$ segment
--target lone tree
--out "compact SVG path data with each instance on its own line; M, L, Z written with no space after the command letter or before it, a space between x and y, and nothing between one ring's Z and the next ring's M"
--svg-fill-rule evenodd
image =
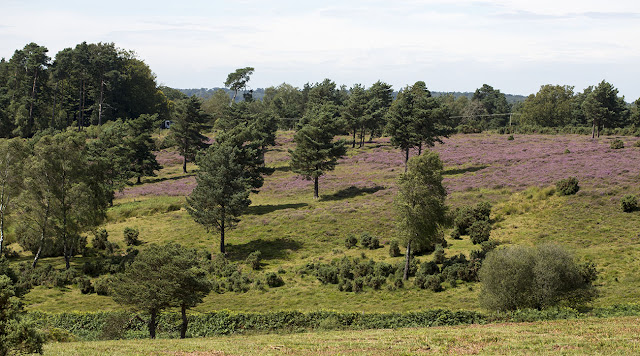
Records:
M401 175L398 182L399 191L395 201L398 219L397 228L401 239L406 245L404 280L407 280L410 262L412 245L418 245L423 250L432 250L437 243L444 243L441 230L450 224L445 203L446 191L442 184L442 175L443 165L437 153L432 151L427 151L424 155L412 157L408 162L408 171Z
M187 328L186 309L200 303L202 299L210 290L209 284L204 276L204 272L199 267L199 263L195 251L183 248L177 244L169 244L164 246L152 245L138 254L133 263L128 266L123 274L119 276L113 286L113 297L116 302L131 306L135 309L149 314L148 329L151 338L155 338L158 314L167 307L180 306L183 320L180 337L185 338Z
M603 80L586 97L581 106L587 121L592 121L592 138L599 137L601 128L607 125L611 127L621 127L629 116L629 111L627 108L623 97L618 97L618 90L609 83Z
M187 210L196 222L203 225L207 230L214 229L220 232L220 253L225 254L225 231L231 228L239 221L239 217L251 203L249 196L251 191L257 184L254 171L248 167L245 157L255 157L255 152L249 147L241 147L233 144L232 139L215 143L196 158L199 170L196 176L197 185L187 199Z
M180 111L174 122L170 128L170 138L177 144L179 153L183 156L183 172L187 174L187 161L192 161L195 159L197 152L208 147L208 138L201 133L204 127L205 123L209 120L209 116L201 108L201 101L195 96L191 96L186 102Z
M245 88L247 83L250 79L250 75L252 75L254 71L254 67L246 67L244 68L236 69L236 71L229 74L224 84L225 86L234 91L233 97L230 103L230 105L235 102L237 95L238 91Z
M314 180L314 197L316 200L319 196L319 177L325 174L326 171L333 170L337 164L337 159L346 154L345 140L333 141L334 137L339 129L340 126L336 118L336 111L334 105L328 104L318 105L310 109L302 120L305 124L295 133L294 140L296 144L294 150L289 150L291 157L291 166L292 170L306 178Z
M537 247L511 246L495 250L488 254L479 272L479 277L482 284L481 303L487 308L497 310L514 310L522 308L532 308L541 309L559 304L563 304L574 307L587 302L594 298L597 294L593 283L598 275L592 264L578 264L573 257L564 248L554 245L543 245Z
M156 148L150 133L154 123L157 119L157 114L151 115L143 114L135 119L126 121L127 126L128 136L125 140L125 146L128 150L131 164L130 169L134 176L137 177L137 183L140 184L142 176L155 176L155 171L163 168L157 161L155 156L152 151Z

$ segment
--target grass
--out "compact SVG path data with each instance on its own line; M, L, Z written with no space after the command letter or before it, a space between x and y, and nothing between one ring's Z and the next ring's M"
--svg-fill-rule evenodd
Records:
M48 355L237 355L249 354L272 355L277 354L300 355L320 355L335 354L368 355L431 354L437 355L464 354L551 354L574 355L594 354L621 355L638 354L640 350L640 317L621 317L619 318L567 320L529 323L512 323L446 327L364 330L321 331L293 334L272 334L236 335L211 338L184 339L130 340L60 343L46 344L44 352Z
M288 169L288 149L293 147L291 131L278 134L278 144L267 153L266 164L277 169L267 178L259 193L251 195L252 204L236 228L227 232L227 247L230 259L240 262L256 249L262 252L264 271L284 270L285 286L261 292L211 294L195 310L202 311L224 309L242 311L330 309L344 311L404 311L428 308L479 309L477 298L479 283L464 283L439 293L416 289L409 283L406 289L373 291L369 288L362 293L339 292L335 285L322 286L313 276L303 276L296 272L301 266L314 261L328 262L336 258L362 256L391 263L400 263L404 257L388 257L388 243L396 237L393 207L396 179L403 170L402 153L389 146L388 139L381 139L360 149L352 149L333 171L320 178L320 200L313 200L313 182L303 180ZM601 273L597 283L602 295L594 303L599 306L636 301L640 296L640 261L635 257L640 251L640 212L623 213L618 205L621 195L640 192L640 188L634 183L640 170L640 163L627 158L640 149L631 147L620 150L609 150L606 137L597 142L582 136L520 136L514 142L499 134L456 135L437 148L445 164L444 180L450 194L446 201L453 207L489 200L495 206L491 217L495 222L492 237L504 243L533 244L552 242L563 244L573 250L578 258L595 262ZM156 176L143 180L143 184L129 186L117 198L103 227L108 231L110 241L118 243L122 252L126 247L122 237L125 226L139 229L143 250L147 244L175 242L215 253L219 243L217 231L209 232L193 221L184 208L185 196L194 183L193 173L196 167L190 164L188 174L182 174L181 162L170 149L162 153L165 166ZM120 308L109 298L80 294L74 286L64 289L35 288L25 298L29 310L60 311L111 309ZM346 249L343 242L348 235L360 236L364 232L377 236L384 245L379 250ZM554 194L552 183L558 176L575 175L580 179L581 191L572 196L561 197ZM475 248L465 236L462 240L451 240L445 254L468 253ZM62 258L44 258L41 263L50 263L62 269ZM598 169L588 170L594 157L600 159ZM85 260L76 256L72 261L77 267ZM418 256L423 261L431 260L431 256ZM569 146L571 154L564 153Z

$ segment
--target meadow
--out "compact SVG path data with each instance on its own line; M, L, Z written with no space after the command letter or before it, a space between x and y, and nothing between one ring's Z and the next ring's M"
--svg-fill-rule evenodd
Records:
M413 287L410 283L401 289L365 289L362 293L341 292L333 285L322 285L315 276L299 272L308 263L327 262L344 256L369 258L393 264L401 263L403 257L389 257L388 244L395 238L393 201L396 191L395 182L404 169L402 152L391 147L387 138L376 139L361 148L350 149L335 170L320 178L320 199L313 200L313 184L290 171L287 150L293 148L292 132L279 132L276 145L267 152L266 165L275 169L258 193L251 196L252 204L236 228L227 233L229 260L242 263L252 251L262 251L262 272L278 272L285 282L284 286L265 290L252 289L247 292L211 293L195 310L201 312L224 309L241 312L284 310L312 311L316 310L401 312L437 308L480 310L477 300L479 283L463 283L438 293ZM520 244L559 243L569 248L580 260L594 262L601 274L597 282L601 295L593 304L599 306L635 302L640 296L640 262L635 257L640 247L640 212L624 213L619 206L622 195L639 193L640 160L634 159L640 151L634 144L638 138L624 136L625 149L611 149L608 144L614 137L591 138L577 135L516 135L513 141L505 135L483 133L454 136L434 148L445 163L444 182L449 194L447 202L452 208L487 201L492 203L493 239L506 243ZM147 244L173 242L217 253L218 233L206 231L192 220L184 208L185 198L195 185L195 165L189 164L189 174L182 173L180 156L171 148L157 152L158 161L165 167L156 176L144 178L141 185L131 185L119 192L103 227L109 232L109 240L118 243L124 252L123 229L132 226L140 231L141 249ZM113 310L123 309L108 296L84 295L74 286L49 288L40 286L25 296L26 309L51 312ZM358 237L365 233L378 237L383 245L380 249L345 248L345 238L350 235ZM578 177L581 189L575 196L554 195L553 182L571 176ZM465 237L461 240L450 240L445 255L467 254L476 247ZM62 258L47 258L41 262L63 268ZM71 264L80 269L89 258L75 257ZM422 261L431 261L431 256L417 256ZM258 273L245 266L248 274ZM21 260L30 259L25 253Z

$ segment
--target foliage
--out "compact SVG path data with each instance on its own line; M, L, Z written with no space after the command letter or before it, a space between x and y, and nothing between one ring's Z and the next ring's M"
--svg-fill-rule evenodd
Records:
M244 68L240 68L229 74L224 84L225 86L234 91L234 95L231 102L235 102L237 93L240 89L245 89L246 85L254 71L254 67L246 67Z
M139 239L139 233L138 229L129 227L125 227L123 234L125 242L128 246L135 246L140 244L141 242Z
M575 177L565 178L560 180L556 182L556 188L557 192L561 195L572 195L578 192L580 188L578 184L578 179Z
M488 202L481 202L473 206L465 206L461 208L457 208L454 213L454 221L455 229L459 234L456 236L469 234L469 230L474 223L478 221L489 221L491 209L491 204ZM455 235L452 232L452 237Z
M268 286L272 288L279 287L283 285L284 285L284 281L281 276L280 277L277 273L271 272L270 272L265 275L265 281Z
M433 256L433 262L437 264L442 264L445 260L445 252L443 247L441 244L437 244L434 251Z
M486 220L476 220L469 229L470 238L474 245L476 245L489 240L491 232L491 224Z
M130 170L137 179L137 184L141 183L141 177L146 176L156 176L155 171L159 170L163 167L157 161L155 156L152 151L155 149L155 144L151 136L151 130L158 118L158 115L150 115L144 114L134 119L126 122L126 129L127 135L124 141L124 145L129 153L129 158Z
M589 301L595 297L596 291L593 282L598 275L592 264L579 265L565 249L555 245L543 245L533 248L518 246L511 246L495 250L488 254L480 270L480 280L482 284L481 303L487 308L497 310L513 310L523 308L532 308L541 309L560 304L564 304L572 306L579 305Z
M249 265L253 270L257 270L261 268L261 263L262 255L260 251L256 250L248 255L245 261L247 265Z
M622 140L618 139L615 139L611 141L610 146L611 149L620 149L624 148L624 143Z
M392 240L389 244L389 256L392 257L397 257L401 255L401 254L398 241L396 240Z
M345 247L350 249L351 248L356 246L358 241L356 237L353 235L348 235L345 239Z
M637 197L634 195L626 195L622 197L621 201L621 205L622 211L627 212L632 212L636 210L637 210L638 206Z
M169 139L176 143L179 152L183 157L183 172L187 174L186 161L193 161L199 151L208 147L208 138L202 134L204 126L210 117L201 109L202 103L197 97L192 96L180 108L177 116L170 127L170 132Z
M557 127L575 124L574 109L574 91L572 86L549 85L543 85L535 95L529 95L523 104L520 110L521 115L519 118L520 123L545 127Z
M374 236L371 235L365 232L361 235L360 240L362 247L365 248L372 250L376 249L380 247L380 243L378 237Z

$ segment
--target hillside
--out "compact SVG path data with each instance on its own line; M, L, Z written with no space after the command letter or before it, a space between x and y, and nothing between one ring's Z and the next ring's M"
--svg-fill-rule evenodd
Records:
M324 263L347 256L399 264L404 257L389 257L388 244L394 237L393 201L396 179L403 170L402 155L383 138L367 144L364 148L350 149L335 170L320 179L320 200L313 200L313 185L289 171L287 150L293 147L292 132L279 132L276 146L267 153L266 165L275 168L258 194L251 194L252 205L237 227L227 234L229 259L241 263L252 251L262 252L262 271L253 271L245 265L243 271L255 278L266 272L277 272L284 280L285 286L263 290L253 288L246 292L211 293L195 310L202 311L225 309L240 311L290 310L401 311L440 307L454 309L478 309L477 297L479 283L463 283L453 288L446 283L444 292L436 293L416 288L410 282L400 289L384 286L379 291L368 287L359 293L339 291L336 285L320 283L316 277L303 271L309 263ZM506 136L491 134L455 135L436 148L445 164L445 184L449 192L448 203L454 207L490 201L494 207L491 217L494 222L492 238L504 243L531 244L554 242L568 246L580 259L594 262L601 273L597 283L602 295L594 304L607 305L636 301L640 295L640 261L635 257L640 246L640 212L623 213L619 207L622 195L640 193L637 183L640 161L632 159L640 150L632 145L638 138L624 138L626 149L609 149L610 136L595 141L585 136L557 136L523 135L509 141ZM125 227L136 227L144 244L174 242L216 253L218 234L207 232L192 220L184 208L185 198L195 184L192 165L189 174L182 174L180 157L172 149L157 152L158 161L164 166L157 177L145 178L142 185L131 185L119 194L105 224L110 241L117 242L124 252L123 231ZM28 310L57 311L83 311L120 309L109 296L83 295L75 286L60 288L37 287L25 296ZM563 197L555 195L551 187L556 180L576 175L581 188L577 195ZM371 250L360 247L346 249L344 242L348 235L359 237L365 233L379 237L383 248ZM466 236L461 240L450 240L446 255L467 254L475 248ZM79 269L91 258L75 257L72 264ZM62 258L49 258L41 261L62 268ZM420 261L430 261L432 256L419 256Z

